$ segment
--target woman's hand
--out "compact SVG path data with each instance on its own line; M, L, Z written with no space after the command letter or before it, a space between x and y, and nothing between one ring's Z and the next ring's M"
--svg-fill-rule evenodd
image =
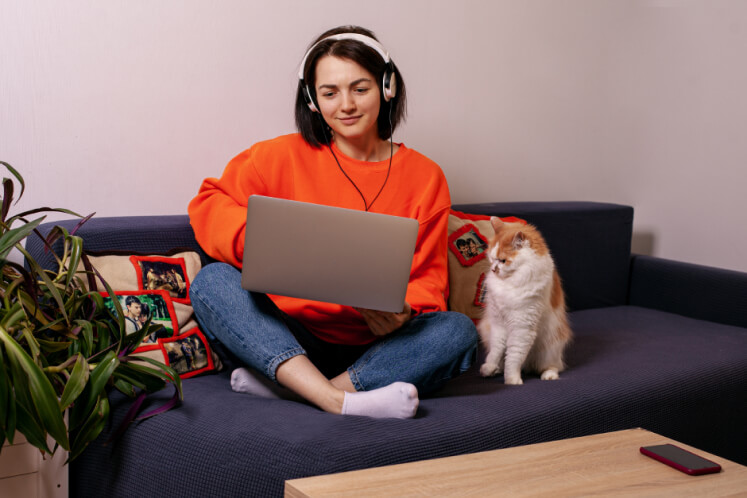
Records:
M405 302L405 306L402 312L398 313L378 311L369 309L355 308L363 317L373 334L377 336L385 336L398 329L406 323L411 317L412 309L409 303Z

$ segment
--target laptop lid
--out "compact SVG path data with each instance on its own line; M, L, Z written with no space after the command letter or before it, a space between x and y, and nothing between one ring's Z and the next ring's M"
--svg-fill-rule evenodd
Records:
M242 287L247 290L384 311L399 312L403 310L418 230L418 222L414 219L256 195L248 198L245 243L242 274Z

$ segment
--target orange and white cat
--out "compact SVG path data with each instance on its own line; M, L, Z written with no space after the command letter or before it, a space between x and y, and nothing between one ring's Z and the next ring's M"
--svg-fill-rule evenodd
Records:
M505 384L522 385L521 369L540 373L543 380L556 380L565 367L563 357L565 348L572 337L572 333L568 323L564 296L560 280L545 240L534 226L515 223L505 223L497 217L492 217L491 221L496 233L489 245L488 254L491 269L486 274L486 305L478 327L481 340L487 351L487 356L480 370L482 376L489 377L503 372Z

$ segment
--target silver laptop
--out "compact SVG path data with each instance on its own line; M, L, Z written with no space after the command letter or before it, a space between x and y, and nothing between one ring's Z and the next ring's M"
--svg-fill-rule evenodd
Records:
M247 290L384 311L399 312L403 310L418 230L418 222L414 219L255 195L248 198L245 246L243 258L242 285Z

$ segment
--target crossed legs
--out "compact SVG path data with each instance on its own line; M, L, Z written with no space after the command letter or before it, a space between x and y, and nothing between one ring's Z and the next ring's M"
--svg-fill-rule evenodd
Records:
M419 405L418 388L429 391L442 385L445 381L468 368L474 357L476 334L471 321L462 315L454 313L433 313L408 326L408 333L398 333L377 343L346 371L328 379L308 357L289 328L282 314L266 295L247 292L241 288L239 271L221 262L204 267L191 285L190 294L197 317L204 331L211 339L219 341L250 367L233 371L231 383L234 390L266 397L301 398L330 413L365 415L375 417L411 418ZM399 371L393 365L406 367ZM444 355L444 348L452 353Z

